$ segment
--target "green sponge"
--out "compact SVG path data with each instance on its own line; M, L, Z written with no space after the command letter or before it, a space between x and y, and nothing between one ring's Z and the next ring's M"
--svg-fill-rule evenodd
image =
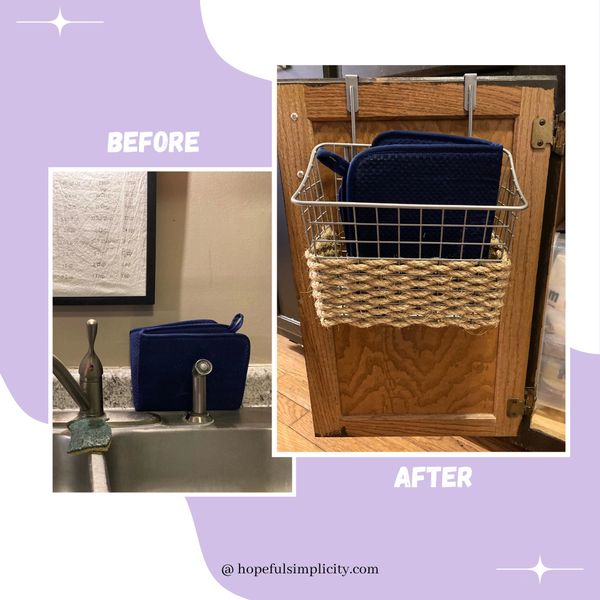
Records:
M68 423L68 428L71 434L70 442L68 448L68 454L77 454L103 451L107 451L111 442L112 434L110 426L108 425L106 417L84 417Z

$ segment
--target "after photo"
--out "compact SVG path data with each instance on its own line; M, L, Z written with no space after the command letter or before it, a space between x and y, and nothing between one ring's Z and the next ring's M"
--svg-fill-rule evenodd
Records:
M514 452L565 451L565 328L564 67L558 66L278 66L278 350L277 447L280 452Z

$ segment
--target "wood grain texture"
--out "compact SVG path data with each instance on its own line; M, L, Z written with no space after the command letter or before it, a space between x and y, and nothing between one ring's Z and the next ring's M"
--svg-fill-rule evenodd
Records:
M285 424L278 424L277 435L277 447L279 452L322 452L321 448L307 439Z
M364 120L357 118L357 143L370 143L377 134L387 130L425 131L456 135L466 135L467 119L423 119L419 120L403 119L396 119L386 120L382 119ZM514 118L505 118L501 119L476 119L474 126L474 135L483 138L499 143L510 150L512 148L514 128ZM332 142L351 142L351 133L347 122L330 121L312 123L315 143Z
M283 395L306 410L305 412L311 410L307 373L303 350L301 346L281 336L278 336L277 371L278 396Z
M497 334L495 329L483 335L474 335L456 327L435 329L416 326L401 329L385 326L366 328L334 327L341 410L344 416L371 415L454 415L493 412Z
M496 432L496 417L492 414L445 415L439 414L430 416L398 415L383 415L359 417L352 416L342 417L341 422L347 435L358 436L388 435L392 436L415 435L432 435L493 436Z
M301 215L291 204L290 198L299 184L298 171L304 171L311 151L315 143L311 124L306 115L304 94L305 90L302 84L278 86L278 156L284 194L294 277L296 283L303 340L306 351L307 368L311 373L309 380L310 395L313 405L312 411L315 429L323 434L336 434L340 432L339 415L339 396L337 378L335 371L335 357L332 333L321 327L318 322L311 294L307 268L304 258L304 236ZM299 116L295 121L289 116L294 113Z
M566 433L565 412L550 407L537 405L532 417L531 428L540 431L558 439L566 441Z
M360 451L371 452L419 452L423 451L423 446L419 442L407 437L403 438L399 437L367 437L359 439L350 437L315 437L310 417L307 415L294 424L294 430L317 446L323 451L330 452L356 452Z
M532 150L529 144L533 116L551 116L552 90L482 86L478 90L475 135L497 141L513 151L521 184L533 207L522 214L513 250L514 270L500 327L482 336L425 328L409 328L415 331L383 328L378 332L341 326L332 330L321 327L316 318L304 258L305 240L299 212L290 206L289 198L298 184L297 171L304 171L310 151L317 142L350 140L344 85L338 84L287 84L278 86L279 106L278 144L295 279L297 284L307 361L314 428L318 435L337 435L343 430L353 435L373 434L377 426L381 435L458 433L474 435L514 435L520 420L505 417L507 398L523 396L537 260L549 150ZM466 121L462 107L463 85L414 82L372 83L361 86L361 106L357 124L358 140L369 141L380 131L396 128L464 134ZM294 121L289 117L294 112L300 116Z
M392 437L372 436L350 437L315 437L311 412L306 412L302 417L288 424L288 408L282 401L293 403L301 410L308 402L308 387L305 380L305 385L299 385L301 374L295 374L293 387L288 387L287 380L278 382L279 393L277 410L278 430L282 427L277 447L279 451L294 452L316 452L315 445L320 451L331 452L472 452L495 451L511 452L520 450L508 440L501 438L469 438L454 436L428 436ZM294 364L303 359L299 347L278 335L278 374L281 379L281 365L286 364L290 358Z
M303 380L297 376L284 373L280 373L278 379L278 383L285 392L280 392L292 399L297 397L302 399L297 402L307 410L311 410L308 380L306 379Z
M307 377L304 353L302 346L280 335L277 340L278 354L278 360L277 367L278 373L297 377L306 382Z
M529 208L521 213L512 246L513 267L498 333L498 358L496 368L495 407L494 412L497 417L497 436L511 436L516 435L521 419L517 417L507 417L506 404L509 398L523 398L526 378L535 290L550 150L549 146L539 149L533 149L530 142L533 119L543 116L550 121L554 115L554 91L537 88L522 88L522 103L519 116L515 122L513 153L517 175L523 192L529 203Z
M426 327L413 327L402 329L379 327L364 329L349 327L334 327L341 413L346 416L396 414L401 416L493 413L498 341L498 330L494 329L482 335L473 335L457 328L434 329ZM464 133L464 123L458 120L440 119L430 120L400 120L392 123L384 121L359 121L357 127L358 139L369 141L378 133L389 128L429 131L459 135ZM476 122L474 134L500 143L509 150L513 147L514 119L481 119ZM345 123L319 123L314 126L315 141L319 142L349 136ZM445 419L439 429L433 428L431 422L426 423L429 433L448 432L448 423ZM494 435L489 423L482 427L481 421L475 421L480 435ZM400 423L396 432L416 432L417 423L411 422L408 429L406 423ZM473 434L472 424L457 423L457 433ZM386 431L391 431L391 425L387 424Z
M281 392L277 397L277 409L278 421L286 425L291 425L297 421L309 412L305 407L298 404Z
M359 108L358 115L360 119L425 118L464 118L464 85L455 83L408 82L391 80L385 81L376 81L359 84ZM348 120L344 81L327 84L306 85L306 99L307 117L313 121L325 121ZM521 88L511 88L489 85L479 85L477 91L476 117L517 117L521 106Z

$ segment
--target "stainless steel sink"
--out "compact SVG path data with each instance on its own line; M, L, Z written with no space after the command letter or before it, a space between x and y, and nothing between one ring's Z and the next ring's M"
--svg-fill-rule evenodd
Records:
M149 425L160 422L160 418L157 413L139 412L127 409L107 409L105 412L112 430L116 427L128 427L145 425ZM79 417L79 411L75 410L55 410L53 413L53 426L57 428L62 426L66 427L69 422Z
M53 439L54 464L53 484L55 492L97 491L103 488L106 482L102 480L106 470L110 492L289 492L292 487L292 460L288 458L275 458L271 456L271 408L243 408L238 411L216 411L211 413L214 418L213 425L202 427L186 423L182 412L157 413L161 418L161 423L124 426L113 429L113 438L109 450L102 455L67 455L69 435L64 425L55 424Z

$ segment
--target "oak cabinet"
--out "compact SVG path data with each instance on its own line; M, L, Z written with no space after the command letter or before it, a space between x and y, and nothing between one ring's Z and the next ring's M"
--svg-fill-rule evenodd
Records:
M500 143L512 152L519 180L530 207L520 215L512 250L513 267L499 327L477 336L455 327L435 329L422 326L399 328L380 326L362 329L344 325L322 328L314 310L304 255L306 244L299 210L289 202L314 146L321 142L352 141L344 81L283 82L278 85L278 155L308 375L314 426L316 435L454 435L515 436L522 418L517 407L524 401L544 209L551 145L532 145L533 122L542 118L551 124L554 118L554 90L552 85L529 85L516 79L511 83L491 79L478 82L473 134ZM388 78L359 82L360 105L356 123L356 142L368 143L379 132L392 129L422 130L465 135L467 122L464 106L464 85L460 79L418 79Z

